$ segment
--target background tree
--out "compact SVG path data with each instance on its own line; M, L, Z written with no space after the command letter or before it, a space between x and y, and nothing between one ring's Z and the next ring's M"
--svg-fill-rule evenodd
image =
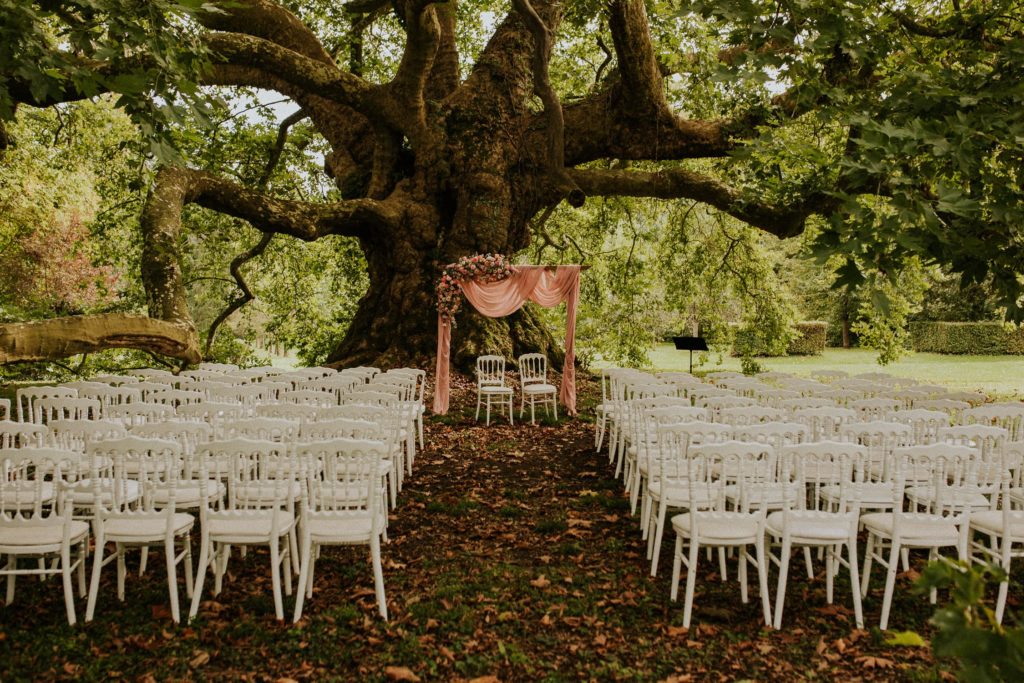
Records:
M1020 186L1013 180L1022 160L1020 3L851 3L699 2L681 6L635 0L592 3L516 0L508 10L486 2L353 0L339 9L331 2L303 2L286 7L267 0L224 3L168 2L137 4L107 1L16 3L18 12L4 13L0 118L10 121L19 105L45 107L114 90L158 158L171 159L168 144L176 139L182 160L157 169L142 216L142 275L150 318L122 316L3 327L5 359L40 358L106 346L137 345L196 361L202 350L183 277L182 222L196 206L247 222L261 234L314 241L338 235L356 238L367 262L368 287L330 361L399 361L427 356L434 343L433 283L441 265L476 250L517 254L529 244L533 220L564 200L575 207L590 197L650 197L692 200L776 236L798 235L810 214L826 219L816 241L819 251L844 256L839 279L848 286L863 282L862 263L889 279L910 256L945 264L969 281L989 281L1010 319L1020 319ZM334 185L320 197L303 193L303 182L273 182L273 164L206 163L178 139L205 90L193 86L272 89L293 101L324 149L324 168ZM458 356L494 346L509 353L551 341L529 309L507 320L489 322L467 313L455 339Z

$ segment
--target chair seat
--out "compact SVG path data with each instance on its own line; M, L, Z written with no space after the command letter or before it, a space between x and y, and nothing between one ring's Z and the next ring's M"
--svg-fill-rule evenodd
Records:
M814 511L790 511L788 530L785 521L785 512L777 511L769 514L766 521L766 529L774 536L780 537L787 531L797 543L808 544L816 541L827 542L838 542L849 538L851 530L851 520L847 515Z
M786 500L796 501L803 497L803 491L799 483L787 484L772 484L758 485L748 490L744 496L747 505L756 507L777 508L782 506ZM725 486L725 495L727 500L736 501L740 494L740 487L734 484Z
M105 521L104 526L106 541L139 542L149 540L156 542L164 539L167 526L166 515L161 513L151 514L140 513L138 516L130 514L122 517L113 517ZM171 525L175 536L180 535L190 530L195 523L195 519L191 514L178 512L173 514Z
M207 521L207 528L211 539L215 541L242 544L262 539L269 539L272 532L273 522L273 510L248 510L247 511L211 514ZM295 523L295 515L291 512L284 510L279 510L277 514L279 522L278 535L282 536L290 532Z
M512 394L513 392L512 387L500 386L484 386L478 388L479 393L484 394Z
M273 503L280 493L282 500L297 500L302 495L303 487L300 481L294 480L290 482L272 482L266 481L243 484L236 484L234 493L235 499L239 501L244 501L246 505L266 504Z
M726 544L753 543L759 534L761 529L759 517L745 513L725 512L703 513L697 512L697 526L700 542L713 544L717 541ZM672 525L678 534L688 537L692 536L691 529L693 518L693 513L683 513L672 517Z
M175 492L175 507L197 507L201 501L201 488L198 482L177 485ZM209 480L207 487L207 500L212 501L221 499L226 494L226 486L218 480ZM166 487L159 487L153 493L153 502L158 507L162 507L168 503L169 499L170 489Z
M902 517L901 522L901 542L908 545L936 546L945 545L956 545L959 541L959 533L958 526L948 518L936 516L901 513ZM869 531L891 538L893 534L894 513L871 513L861 516L861 522Z
M940 491L939 500L944 507L950 507L960 510L968 508L986 510L991 508L991 501L987 496L975 489L970 490L954 487L945 487ZM909 487L906 492L907 498L914 503L921 505L929 505L936 502L936 494L934 486L922 486L918 487Z
M76 483L69 492L71 501L76 508L91 507L95 502L94 487L91 479L83 479ZM141 494L141 486L136 480L124 480L124 487L121 498L128 503L138 500ZM113 479L101 478L100 482L101 496L101 502L108 506L112 505L113 497Z
M63 525L59 523L34 523L30 520L19 522L0 522L0 547L3 553L16 554L20 551L27 552L56 552L60 547L63 541ZM70 542L74 544L81 541L87 535L89 527L87 522L73 519L70 524Z
M3 501L3 508L8 511L33 509L37 500L35 481L21 481L19 482L10 482L0 485L0 497ZM42 482L41 489L38 499L45 505L53 502L55 495L54 485L50 482Z
M893 484L884 482L856 484L857 497L857 501L862 508L874 509L883 508L893 508ZM821 498L829 502L838 503L842 497L841 487L837 485L829 485L821 488Z
M373 528L372 519L368 514L353 515L326 513L312 513L306 521L306 526L314 543L355 543L368 541L371 537ZM379 534L386 525L383 515L378 515L377 529Z
M553 385L545 383L538 383L534 384L529 384L522 387L522 392L525 394L538 394L557 393L557 388Z
M999 510L986 510L972 513L970 519L970 527L986 533L996 535L1002 535L1005 531L1003 519L1003 512ZM1024 542L1024 511L1016 511L1009 512L1010 534L1013 542Z
M648 494L656 501L661 501L663 497L666 505L677 507L693 507L704 508L711 507L718 499L716 492L710 492L705 488L698 488L694 493L697 501L691 500L690 489L686 482L672 481L667 483L660 481L651 483L648 487Z

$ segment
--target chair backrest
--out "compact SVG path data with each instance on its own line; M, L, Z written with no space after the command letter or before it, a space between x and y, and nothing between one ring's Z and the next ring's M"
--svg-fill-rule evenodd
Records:
M51 397L37 399L34 403L33 408L34 412L33 421L40 423L48 423L55 420L70 419L74 420L91 419L99 419L101 407L98 400L85 398Z
M519 356L518 363L521 385L524 386L531 384L541 384L547 382L547 373L548 363L547 358L544 354L536 353L523 354Z
M505 360L503 356L493 355L480 356L476 360L476 377L478 387L491 386L505 386Z
M1005 428L981 424L972 424L941 428L937 434L937 440L947 443L975 448L985 457L998 458L1002 457L1009 442L1009 433Z
M86 453L90 458L92 471L89 480L91 485L96 517L103 517L113 514L140 513L156 511L156 505L153 494L157 487L166 487L172 494L165 507L174 509L174 490L180 478L184 464L181 445L170 440L129 436L123 438L93 442L87 446ZM105 459L113 463L113 476L109 479L98 475ZM141 495L137 497L128 495L132 489L128 481L137 482Z
M913 439L916 444L923 445L933 443L937 440L940 429L950 426L950 417L946 412L916 408L918 409L901 410L895 411L889 414L886 419L911 426L913 430Z
M837 407L837 403L831 399L809 396L802 396L797 398L784 399L778 402L778 407L793 414L799 411L808 409Z
M162 380L172 380L176 381L177 377L171 372L166 370L155 368L142 368L132 371L135 376L140 377L147 381ZM162 383L167 383L166 381Z
M737 441L728 441L722 443L691 446L686 459L699 466L711 466L710 476L698 477L698 483L710 482L714 488L702 490L689 482L691 500L700 500L714 494L722 484L728 488L737 510L744 512L756 512L761 515L765 515L763 488L779 481L777 453L771 445ZM688 476L694 472L693 464L688 463L690 470Z
M357 439L366 439L386 441L390 438L386 427L378 422L369 420L348 418L335 418L332 419L303 424L300 429L298 438L302 441L327 441L340 438Z
M700 387L687 388L687 395L694 401L694 405L701 405L701 402L707 399L731 396L735 397L737 392L722 387L718 387L711 385L701 385Z
M781 401L789 399L801 398L801 392L793 390L776 388L754 390L754 396L760 405L772 407L779 407Z
M387 407L397 411L400 403L398 397L391 393L368 390L353 391L343 395L340 397L341 405L366 405Z
M268 417L290 419L301 421L312 421L316 419L319 412L324 409L314 405L292 404L257 404L255 408L255 415L258 417Z
M49 428L45 425L29 422L17 422L9 420L0 421L0 448L35 447L42 447L49 434Z
M970 408L971 404L965 401L943 398L935 398L915 401L915 408L931 410L940 410L947 413L950 417L953 424L960 424L962 412Z
M287 392L280 392L278 395L278 401L282 403L289 403L322 407L327 407L333 405L337 405L337 398L334 393L328 391L318 390L309 390L295 389Z
M216 427L226 421L242 419L249 411L248 407L239 403L220 403L209 401L204 401L195 403L179 405L176 410L176 414L179 420L204 422Z
M205 391L173 389L166 389L162 391L154 391L149 393L147 400L149 402L161 403L177 407L183 405L198 403L206 400L206 396Z
M737 427L734 432L736 440L768 444L779 450L785 446L801 443L808 439L810 431L806 425L796 422L768 422Z
M144 423L132 426L130 430L131 435L146 438L163 439L177 442L182 448L184 455L193 455L201 445L210 441L213 437L213 427L205 422L172 420L174 421L161 421Z
M104 374L93 377L94 381L103 383L112 386L131 385L138 383L140 381L139 377L130 375L110 374Z
M740 378L744 377L743 373L732 371L715 371L706 374L705 379L711 382L715 382L721 379Z
M853 389L833 388L814 393L815 397L828 399L834 401L836 405L843 407L847 407L851 402L862 399L864 395L861 391Z
M370 520L370 537L377 535L384 521L380 512L384 492L380 472L381 462L388 454L388 445L382 441L347 439L335 439L327 441L296 444L296 455L306 463L308 493L306 514L312 516L361 517ZM323 472L320 476L314 475L317 471Z
M824 370L818 370L810 372L810 377L811 377L825 383L831 383L837 380L848 378L850 374L845 371L833 369L828 369Z
M69 387L45 386L20 387L16 392L16 402L15 407L18 422L32 422L35 415L34 404L38 399L59 397L72 398L77 396L77 390Z
M789 458L790 462L782 464L783 469L795 473L810 495L809 498L819 505L825 498L822 494L825 488L847 483L862 482L868 478L868 451L865 447L855 443L835 441L819 441L785 446L780 452L780 456ZM846 506L841 504L840 509L845 510Z
M861 421L881 420L885 419L887 415L901 408L901 403L895 399L887 398L867 398L856 400L849 403L848 407L856 411Z
M282 443L289 443L297 438L300 431L301 421L297 420L284 418L256 417L245 419L238 419L224 422L220 427L221 439L250 439L269 442Z
M92 442L127 437L127 431L123 423L119 421L106 419L99 420L53 420L48 425L50 432L50 441L54 447L72 451L83 452Z
M747 407L752 407L757 405L756 399L740 396L728 395L726 396L701 396L695 400L695 406L707 409L711 420L715 422L720 421L720 414L722 410L730 408Z
M735 426L743 426L768 422L780 422L786 420L786 412L778 408L774 408L757 405L748 405L736 407L720 409L717 413L715 421Z
M65 480L70 474L73 478L80 469L82 454L53 448L0 448L0 529L30 520L33 525L51 524L65 524L64 542L68 540L71 508L65 504ZM31 542L31 536L26 536L27 541Z
M239 370L239 366L235 364L208 362L203 362L198 365L198 370L205 370L223 374L237 371Z
M172 404L140 402L108 406L105 413L106 419L121 421L127 426L170 420L174 419L176 415L176 409Z
M966 402L972 406L978 406L988 402L989 398L986 394L978 392L955 391L951 392L948 391L935 396L936 399L943 399Z
M952 493L961 487L973 485L978 470L971 470L978 452L972 448L941 443L924 446L916 446L895 449L893 454L894 490L905 495L909 489L926 487L930 494L925 512L939 513L956 510L958 503Z
M996 403L981 406L963 411L961 418L962 424L984 424L1001 427L1007 430L1011 441L1024 441L1024 403Z
M108 406L117 405L133 402L140 402L142 399L142 393L140 389L129 386L117 386L102 385L98 387L87 387L79 389L79 397L97 399L101 404L101 410L104 411Z
M843 425L851 424L857 420L857 414L854 410L838 407L799 408L793 412L791 420L808 426L810 430L810 437L811 441L826 440L833 440L838 438Z
M12 416L11 405L10 399L0 398L0 420L10 420Z

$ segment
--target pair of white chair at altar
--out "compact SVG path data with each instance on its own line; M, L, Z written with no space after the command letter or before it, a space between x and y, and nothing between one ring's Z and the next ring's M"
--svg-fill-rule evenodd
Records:
M542 354L523 354L518 358L521 398L520 419L524 414L528 403L531 415L531 424L536 424L536 407L539 402L557 420L557 388L549 382L547 377L548 365L546 356ZM492 404L496 404L504 410L507 409L510 424L513 424L514 400L514 392L512 387L506 384L504 356L486 355L478 358L476 362L477 400L475 419L479 420L480 408L485 406L486 424L489 425Z

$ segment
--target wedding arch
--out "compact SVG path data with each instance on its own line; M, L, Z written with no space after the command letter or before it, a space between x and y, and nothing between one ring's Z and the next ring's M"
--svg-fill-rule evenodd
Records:
M552 307L566 301L566 323L565 354L559 398L570 415L576 415L575 358L575 333L581 265L542 266L510 264L501 254L479 254L463 258L445 268L438 286L438 326L436 372L433 413L447 414L449 403L451 330L463 296L481 313L490 317L503 317L517 311L529 300L542 306Z

